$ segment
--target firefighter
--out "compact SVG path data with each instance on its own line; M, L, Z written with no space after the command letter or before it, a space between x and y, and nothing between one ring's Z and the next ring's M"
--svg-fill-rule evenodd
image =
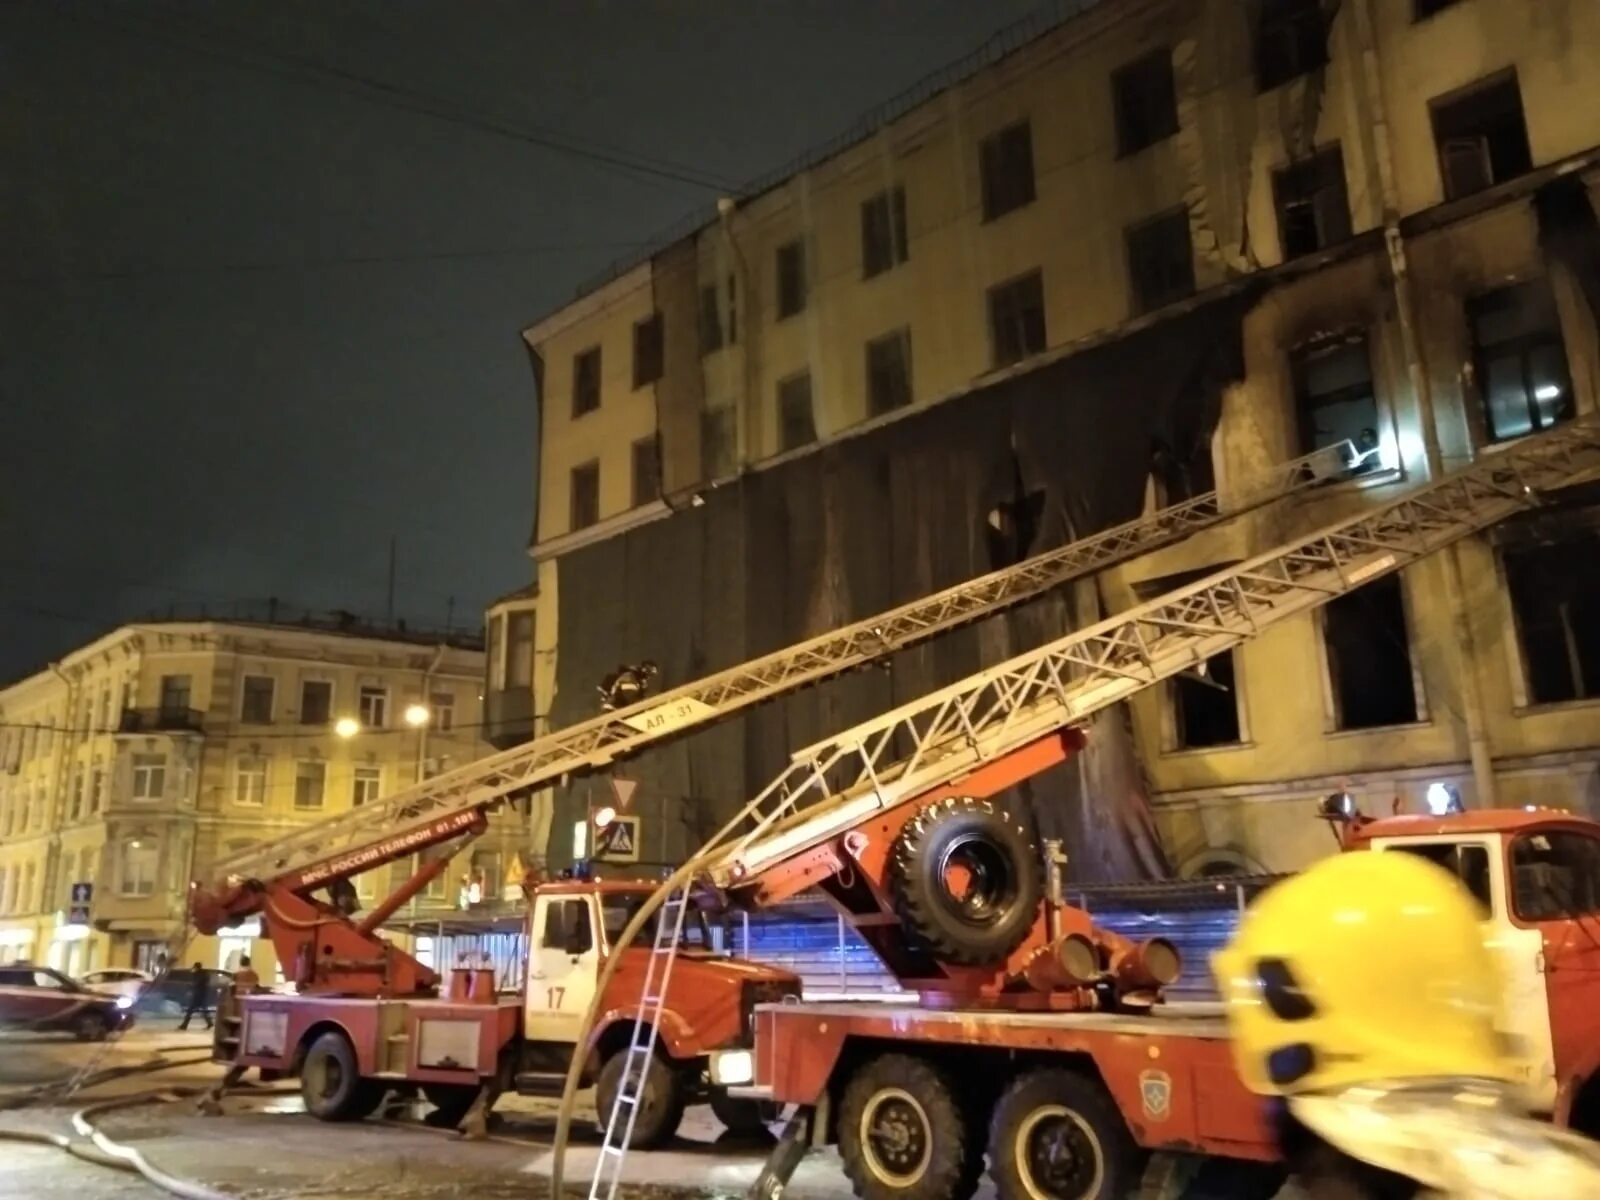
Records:
M1229 946L1212 961L1226 1006L1237 1067L1250 1090L1273 1099L1275 1128L1286 1165L1312 1200L1405 1200L1427 1196L1480 1200L1600 1196L1600 1146L1526 1116L1514 1098L1515 1062L1504 1053L1497 1027L1501 990L1473 900L1454 876L1429 861L1398 851L1360 851L1337 855L1271 888L1248 910Z

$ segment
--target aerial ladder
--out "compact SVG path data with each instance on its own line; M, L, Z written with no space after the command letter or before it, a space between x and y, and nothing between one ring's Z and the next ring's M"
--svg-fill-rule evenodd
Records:
M1064 584L1182 540L1202 530L1343 475L1358 463L1354 449L1347 441L1277 466L1228 497L1214 490L1001 569L465 765L217 862L210 881L191 883L190 912L197 928L207 934L260 913L278 955L302 991L364 996L422 994L438 986L438 974L378 935L382 924L445 869L449 855L438 855L359 918L352 877L451 843L463 844L485 831L489 812L510 797L596 770L648 747L821 680L868 664L957 627L989 617Z
M1590 417L1488 453L1474 465L934 691L803 749L695 856L662 885L619 940L624 946L661 907L622 1089L608 1120L588 1195L615 1197L631 1135L639 1090L654 1051L660 1000L676 959L684 910L707 884L734 903L760 906L814 887L827 895L907 987L923 993L925 1003L1033 1008L1096 1003L1095 985L1110 982L1113 1002L1130 988L1149 997L1152 978L1176 967L1140 959L1138 949L1096 937L1085 916L1045 905L1025 821L1006 807L1006 791L1069 758L1086 744L1082 724L1098 712L1382 577L1543 502L1555 490L1600 478L1600 417ZM553 1172L558 1187L572 1089L570 1077ZM1093 956L1109 945L1112 960Z

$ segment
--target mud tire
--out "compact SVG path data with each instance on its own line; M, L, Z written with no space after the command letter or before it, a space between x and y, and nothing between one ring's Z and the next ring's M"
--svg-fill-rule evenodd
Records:
M1019 1077L1003 1094L992 1115L989 1145L991 1174L999 1195L1024 1200L1119 1200L1139 1185L1143 1159L1118 1109L1101 1083L1071 1070L1039 1069Z

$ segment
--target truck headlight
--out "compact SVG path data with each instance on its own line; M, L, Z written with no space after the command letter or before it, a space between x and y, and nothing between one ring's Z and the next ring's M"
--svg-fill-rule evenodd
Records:
M752 1083L754 1079L753 1054L749 1050L737 1049L712 1053L710 1059L710 1070L712 1082L719 1086L738 1086Z

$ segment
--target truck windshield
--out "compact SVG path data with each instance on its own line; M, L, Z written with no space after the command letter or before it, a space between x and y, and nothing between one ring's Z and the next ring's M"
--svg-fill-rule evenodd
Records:
M1459 878L1477 902L1481 917L1488 918L1491 914L1490 870L1488 848L1482 844L1446 842L1434 843L1407 843L1392 844L1388 849L1422 857L1446 869Z
M607 895L601 900L607 944L613 945L648 897L643 893ZM711 949L711 940L703 912L691 907L685 914L679 941L680 948ZM655 941L657 920L660 914L659 910L644 924L633 945L651 946Z

